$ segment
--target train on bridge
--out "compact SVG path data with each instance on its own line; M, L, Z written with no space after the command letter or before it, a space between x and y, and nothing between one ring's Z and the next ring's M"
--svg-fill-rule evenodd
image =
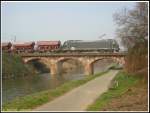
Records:
M2 51L8 52L23 53L28 53L41 52L39 53L46 52L52 52L54 53L65 52L63 53L68 52L119 52L120 48L119 49L119 45L116 40L112 39L104 39L100 40L89 41L79 40L68 40L64 42L64 44L61 43L61 41L37 41L21 43L13 43L9 42L5 43L2 43L1 48L2 46Z

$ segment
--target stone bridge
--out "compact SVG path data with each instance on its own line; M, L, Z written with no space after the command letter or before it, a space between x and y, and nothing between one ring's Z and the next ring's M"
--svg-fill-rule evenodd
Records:
M26 63L33 60L39 60L45 64L50 68L51 72L51 74L57 74L61 73L62 69L62 66L63 62L64 62L69 59L74 60L75 60L81 63L82 66L83 64L84 70L84 71L86 75L93 74L93 65L96 61L104 59L112 59L118 63L124 65L125 61L124 58L125 60L125 53L102 53L104 54L100 53L84 53L80 54L82 53L75 54L71 53L67 54L69 53L63 54L48 54L41 53L37 54L21 54L22 60L23 58L24 63Z

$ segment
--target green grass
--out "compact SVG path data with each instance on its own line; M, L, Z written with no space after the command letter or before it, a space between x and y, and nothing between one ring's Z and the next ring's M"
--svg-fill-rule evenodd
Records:
M109 69L113 69L111 70L115 69L116 70L117 69L121 70L119 69L123 69L123 67L116 63L112 63L111 65L110 63Z
M33 95L29 95L24 97L17 98L10 102L3 105L2 108L3 111L11 111L30 110L38 106L50 101L59 96L60 96L74 88L79 86L97 77L102 75L107 72L108 72L108 70L103 72L102 72L98 74L92 75L86 75L88 76L81 80L73 80L66 83L65 83L59 87L56 88L56 89L44 91L32 94Z
M132 75L130 75L126 73L121 71L121 72L118 73L114 79L114 81L118 81L116 83L118 82L118 87L117 84L114 83L112 87L106 92L104 93L98 98L96 100L93 104L89 105L89 108L88 106L87 111L100 111L103 107L105 105L112 99L120 96L125 93L128 89L129 88L139 81L139 78Z

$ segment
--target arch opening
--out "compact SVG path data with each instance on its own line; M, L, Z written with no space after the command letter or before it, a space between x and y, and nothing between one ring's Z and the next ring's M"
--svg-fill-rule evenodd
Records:
M71 58L66 58L59 60L57 64L59 72L59 73L63 74L68 73L75 73L80 74L84 73L84 68L82 62L77 59Z
M32 59L26 62L26 63L28 66L29 64L32 69L33 70L37 73L50 73L50 69L47 64L46 65L43 61L42 63L42 59L38 58L34 59Z
M112 58L102 58L94 60L91 64L92 72L94 74L104 71L112 67L113 66L117 66L119 63L115 60Z

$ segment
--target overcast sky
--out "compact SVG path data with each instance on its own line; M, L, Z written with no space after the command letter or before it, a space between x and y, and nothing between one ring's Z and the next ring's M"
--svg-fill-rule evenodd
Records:
M12 37L13 39L16 35L16 41L20 42L25 41L49 40L59 40L63 42L66 40L95 40L99 39L98 37L103 34L107 34L104 38L115 38L115 32L116 26L113 20L113 19L112 15L116 12L120 10L125 7L130 8L130 9L134 7L135 3L136 2L80 2L2 2L1 7L1 24L2 22L1 29L2 27L1 32L2 41L12 41Z

